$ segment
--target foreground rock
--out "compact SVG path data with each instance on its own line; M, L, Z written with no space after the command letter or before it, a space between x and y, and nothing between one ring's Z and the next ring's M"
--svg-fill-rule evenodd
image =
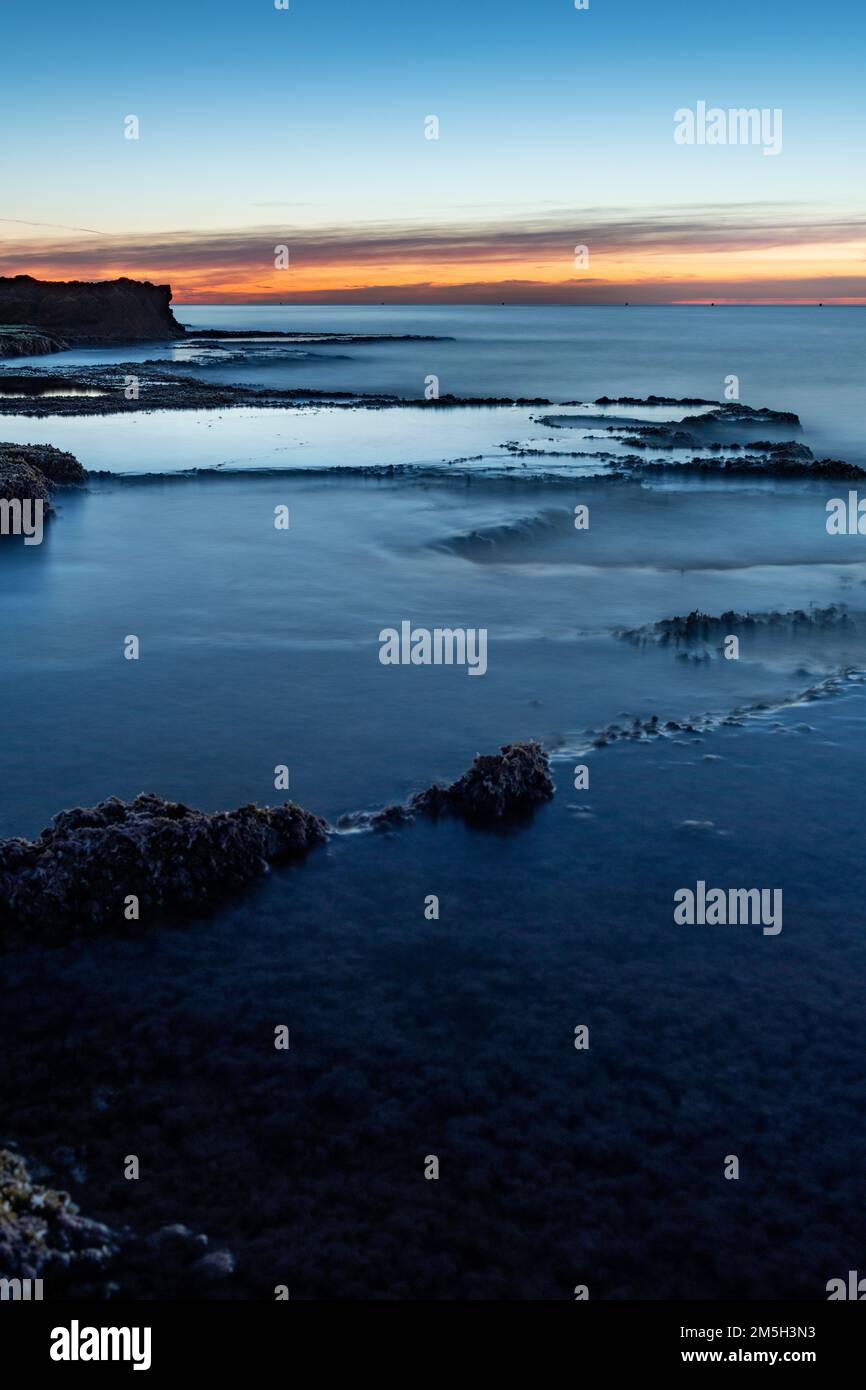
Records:
M430 815L454 814L475 821L498 821L532 808L553 796L554 786L549 770L549 758L537 741L503 745L499 754L477 755L471 768L453 783L444 787L437 784L412 797L409 804L412 811Z
M11 1281L42 1280L42 1299L168 1296L207 1292L216 1282L224 1285L234 1269L234 1259L227 1250L208 1251L208 1236L195 1234L182 1225L165 1226L145 1237L128 1229L116 1230L82 1215L68 1193L35 1183L25 1159L6 1148L0 1151L0 1277ZM27 1290L11 1286L10 1297L21 1297ZM29 1291L31 1301L37 1297L32 1286Z
M82 933L169 917L196 915L216 906L268 872L269 867L300 859L327 839L327 822L293 803L271 808L250 804L233 811L208 813L143 793L129 803L113 796L94 807L62 811L34 842L18 837L0 841L0 934L8 938L33 931L66 939L71 931ZM435 785L413 796L407 804L341 818L341 828L364 829L404 824L419 816L457 815L472 824L498 824L524 815L555 794L547 755L537 742L505 744L497 755L477 755L471 768L449 786ZM132 916L127 915L133 897L137 904Z
M0 277L0 323L56 335L71 343L161 340L184 336L185 332L170 310L171 287L126 278L97 282L44 282L26 274L13 277Z
M23 458L4 460L0 456L0 500L11 502L41 502L43 506L43 515L47 515L52 511L49 486L47 480L41 471L27 463ZM0 529L0 539L6 533Z
M326 822L292 803L273 808L248 805L233 811L209 814L144 793L130 803L113 797L92 808L77 808L60 813L35 842L17 838L0 841L0 930L8 934L30 930L63 935L128 924L125 915L129 897L138 899L138 920L145 922L168 915L193 915L215 905L266 873L270 866L300 858L326 838Z
M68 350L70 344L53 333L46 332L28 324L0 324L0 358L9 358L47 354Z
M47 486L69 486L84 483L87 479L87 472L78 460L72 454L48 445L24 445L0 442L0 469L15 466L26 466L39 472L45 480Z
M72 486L82 483L87 477L86 471L74 456L50 446L23 445L0 443L0 501L24 503L42 502L42 516L47 517L54 511L50 498L57 487ZM5 529L0 530L0 540L4 539L7 533Z
M497 755L477 755L471 768L449 786L435 784L410 798L409 803L391 805L382 810L341 817L339 824L342 829L384 829L411 822L416 815L438 816L455 815L472 824L495 824L522 817L553 796L555 788L549 769L549 758L538 742L528 741L503 746Z

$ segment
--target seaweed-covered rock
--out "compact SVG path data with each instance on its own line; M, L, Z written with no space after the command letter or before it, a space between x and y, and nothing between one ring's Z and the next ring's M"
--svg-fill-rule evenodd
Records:
M77 808L60 813L33 843L17 837L0 842L0 926L7 931L36 928L52 932L85 931L125 923L124 908L128 896L137 897L140 920L166 915L191 915L214 905L268 871L269 866L301 857L326 838L326 822L292 803L268 809L251 804L232 811L209 814L144 793L129 803L112 796L93 808Z
M51 486L65 486L81 484L87 480L87 472L74 455L50 445L43 445L0 443L0 466L10 463L24 463L40 472Z
M120 1248L120 1241L107 1226L83 1217L68 1193L41 1186L33 1182L26 1162L18 1155L6 1149L0 1151L0 1277L11 1279L44 1279L50 1283L55 1274L61 1287L75 1286L80 1292L99 1295L107 1267ZM50 1297L50 1287L44 1291Z
M43 473L23 459L4 459L0 450L0 500L42 501L46 514L50 509L50 497L49 486Z
M0 443L0 500L23 503L42 502L42 517L52 514L51 493L56 487L76 485L87 479L86 471L74 456L51 446L21 445L10 443Z
M411 811L432 815L456 814L473 821L497 821L522 812L553 796L554 786L549 770L549 758L538 742L529 741L502 746L500 753L491 755L477 755L471 768L446 788L436 784L412 797L409 804Z
M12 325L0 324L0 358L25 357L58 352L68 350L69 344L57 335L26 324L16 324Z
M24 1158L8 1149L0 1150L0 1277L9 1280L43 1280L43 1299L66 1298L106 1299L110 1297L149 1298L207 1294L216 1282L223 1288L236 1267L233 1255L224 1248L206 1252L209 1238L180 1224L165 1226L146 1236L126 1227L118 1230L84 1216L69 1194L35 1182ZM31 1287L30 1299L37 1296Z
M342 815L337 823L338 829L345 831L390 831L411 823L418 814L432 816L457 815L473 823L492 823L523 814L554 794L554 785L549 772L549 757L537 742L528 741L503 746L497 755L477 755L471 768L449 786L435 784L411 797L408 803L395 803L379 809Z

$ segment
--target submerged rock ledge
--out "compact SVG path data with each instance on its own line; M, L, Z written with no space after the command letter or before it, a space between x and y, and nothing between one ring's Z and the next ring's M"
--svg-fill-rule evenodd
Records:
M0 358L9 358L31 356L61 352L69 349L69 343L55 334L27 324L0 324Z
M35 929L44 934L64 936L170 917L188 917L212 909L268 872L270 867L298 860L326 840L330 828L325 820L293 803L271 808L248 804L236 810L208 813L143 793L129 803L113 796L94 807L62 811L34 842L18 837L0 841L0 934L9 937ZM471 823L495 823L525 813L554 794L548 756L537 742L504 745L499 754L477 756L471 768L448 787L434 785L412 797L408 804L342 818L342 828L369 828L404 823L419 815L457 814ZM126 918L130 897L138 900L134 916Z
M637 645L654 645L687 644L715 641L720 643L728 633L751 633L762 631L796 637L806 632L846 631L854 632L858 620L841 604L833 604L823 608L743 613L730 610L716 616L694 610L686 615L678 615L632 629L614 628L614 636Z

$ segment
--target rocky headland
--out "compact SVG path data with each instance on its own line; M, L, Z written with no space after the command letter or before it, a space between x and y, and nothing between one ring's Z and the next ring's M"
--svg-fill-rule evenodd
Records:
M63 346L76 344L160 340L183 337L185 332L170 309L172 294L170 286L137 281L124 277L115 280L94 282L71 281L63 282L41 281L27 274L0 278L0 320L11 337L25 329L61 340ZM22 355L2 350L5 337L0 343L0 355ZM48 346L47 351L59 350Z

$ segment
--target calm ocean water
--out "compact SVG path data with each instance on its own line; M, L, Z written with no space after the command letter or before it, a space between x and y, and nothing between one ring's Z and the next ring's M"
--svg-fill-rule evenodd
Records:
M557 448L539 410L347 411L313 408L2 421L2 438L52 442L111 475L63 498L42 546L0 548L0 691L9 735L0 742L0 834L35 834L61 807L149 789L211 809L274 799L273 767L289 764L292 798L329 817L403 796L509 740L538 736L556 755L557 798L524 829L496 836L442 823L383 837L348 836L209 921L46 951L37 944L7 961L3 1126L97 1217L148 1226L182 1220L234 1249L242 1297L288 1281L294 1297L566 1297L591 1263L597 1297L821 1297L826 1279L857 1265L866 1232L861 1210L864 917L856 885L866 744L860 687L791 708L793 694L846 668L866 669L866 623L831 632L756 634L739 661L684 660L671 648L622 642L615 631L684 613L846 606L856 620L866 611L866 537L828 537L824 505L840 484L671 480L655 487L590 475L578 461L519 464L508 442ZM179 308L188 326L443 334L454 342L240 347L191 363L180 346L69 353L61 363L156 358L216 380L421 396L431 373L444 393L586 399L607 394L723 397L725 377L738 375L742 402L798 412L813 450L864 463L866 320L858 309ZM783 935L673 927L672 891L701 877L725 884L781 884L787 905ZM458 668L385 668L378 661L378 632L403 621L489 629L489 668L482 680ZM590 792L574 792L571 769L590 728L653 714L677 719L764 704L749 726L592 752ZM119 1181L112 1134L150 1154L142 1184ZM282 1020L293 1028L289 1071L276 1073L268 1037ZM721 1181L723 1157L740 1153L744 1182ZM441 1155L443 1182L422 1181L425 1154ZM588 503L593 525L576 539L574 503ZM571 1045L577 1023L593 1032L586 1060ZM425 894L441 895L442 921L423 920ZM363 475L380 465L424 465L413 474ZM141 661L122 659L128 633L140 636ZM273 529L278 504L290 506L290 530ZM58 1048L44 1047L45 1018L57 1028Z
M742 401L797 411L822 448L860 462L866 461L863 423L866 362L866 312L860 307L521 307L197 306L175 305L176 317L188 327L377 334L429 334L454 339L440 342L262 348L223 363L213 361L199 370L214 380L320 389L394 393L409 398L421 398L428 374L438 375L442 394L485 396L543 396L553 400L594 399L600 396L664 394L722 399L726 377L738 375ZM141 348L65 354L62 362L174 357L189 368L188 349L176 347L164 354L149 344ZM31 365L45 365L45 359L31 359Z

